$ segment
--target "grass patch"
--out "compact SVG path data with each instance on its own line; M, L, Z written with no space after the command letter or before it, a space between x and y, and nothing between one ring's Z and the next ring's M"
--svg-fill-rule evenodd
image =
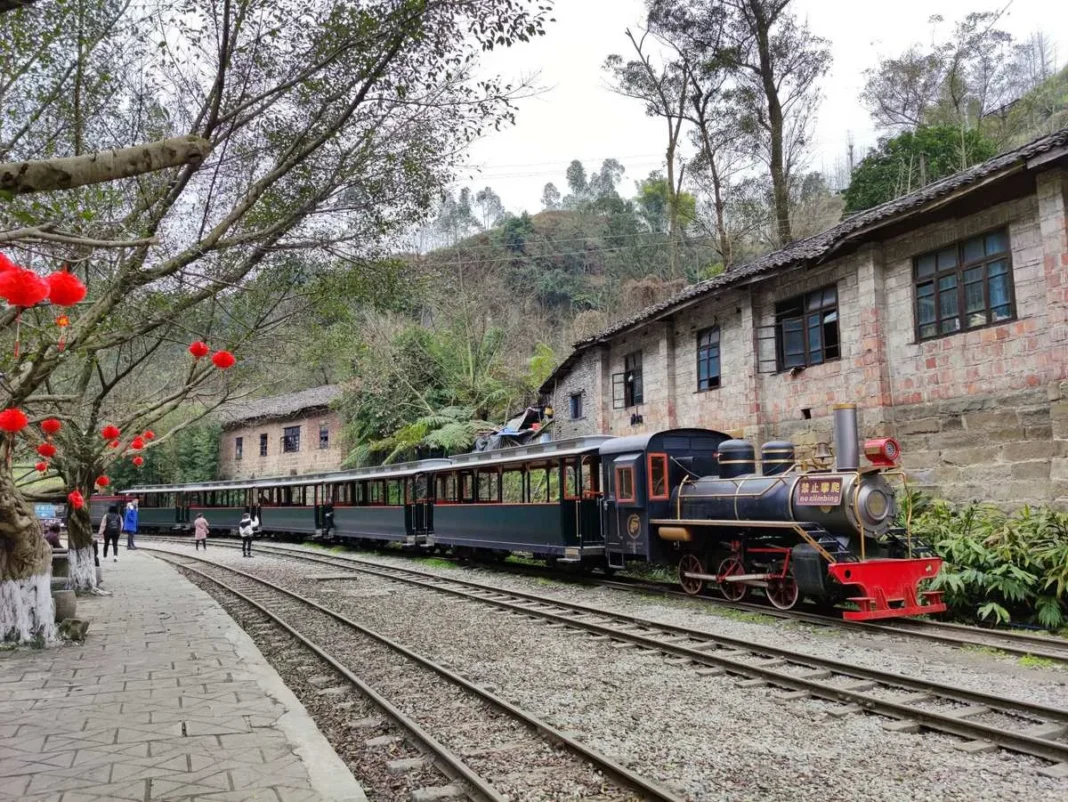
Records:
M721 617L740 622L768 625L778 623L778 619L764 614L752 612L714 605L709 605L707 608L709 612Z
M995 647L974 644L962 646L962 651L980 655L1006 658L1010 657L1009 653Z
M534 579L536 585L548 587L562 587L567 585L569 583L565 583L558 581L542 577L538 577Z
M458 568L457 564L451 561L435 557L416 557L412 560L426 566L453 569Z
M1027 654L1018 658L1017 662L1021 667L1051 669L1056 668L1060 665L1057 661L1039 656Z

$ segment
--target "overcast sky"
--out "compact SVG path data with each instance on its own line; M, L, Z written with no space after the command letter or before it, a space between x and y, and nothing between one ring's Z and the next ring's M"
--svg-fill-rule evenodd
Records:
M556 0L555 21L539 41L489 55L484 64L489 71L511 77L540 73L538 81L547 91L520 102L516 125L473 144L469 166L461 183L476 190L489 185L501 196L508 211L539 211L542 188L550 180L565 192L564 170L571 159L580 158L592 173L605 158L616 157L626 166L623 191L631 195L635 181L662 166L666 135L663 121L646 118L640 102L615 95L608 88L602 65L608 54L627 54L626 27L640 25L644 17L643 0ZM898 0L887 3L868 0L794 0L795 13L806 19L814 33L830 40L834 66L822 82L823 100L818 113L811 167L832 173L838 160L844 160L850 134L860 155L878 136L858 99L865 69L875 64L879 56L897 54L913 43L929 42L933 31L927 19L935 13L945 17L944 30L971 11L1002 10L1009 3L999 24L1020 40L1040 29L1056 44L1058 66L1068 61L1068 2L1057 0Z

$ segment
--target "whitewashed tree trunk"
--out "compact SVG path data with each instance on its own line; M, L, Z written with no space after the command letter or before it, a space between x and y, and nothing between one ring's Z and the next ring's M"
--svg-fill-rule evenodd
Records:
M54 606L51 594L51 569L52 549L42 536L40 525L31 507L16 487L11 468L4 459L4 449L0 448L0 641L32 643L42 639L46 644L55 641Z
M68 559L69 571L67 587L73 590L82 592L95 590L97 586L94 553L92 546L77 548L72 545L68 552Z
M23 644L38 642L48 645L55 642L54 605L51 593L51 573L47 572L20 579L0 579L0 641L14 642Z

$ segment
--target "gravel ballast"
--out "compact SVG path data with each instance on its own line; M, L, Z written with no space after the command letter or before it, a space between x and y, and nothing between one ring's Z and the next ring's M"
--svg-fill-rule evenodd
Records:
M694 800L780 799L977 800L1014 799L1062 800L1068 792L1068 782L1039 776L1034 772L1043 762L1001 751L967 755L956 748L960 740L934 734L912 735L884 731L885 718L862 715L834 717L840 706L816 700L780 701L768 688L742 688L733 677L699 677L694 668L670 663L660 655L635 649L615 649L612 644L446 595L364 575L354 579L313 579L340 573L339 569L260 554L250 562L232 550L216 549L210 557L314 597L358 621L464 673L477 683L494 685L499 694L643 774L657 778ZM419 569L580 603L912 675L1056 705L1064 705L1066 671L1023 669L1010 660L895 637L820 629L778 621L738 620L697 609L701 602L667 602L609 590L568 586L520 577L418 564ZM375 556L375 562L413 568L412 561ZM518 794L517 799L565 798Z

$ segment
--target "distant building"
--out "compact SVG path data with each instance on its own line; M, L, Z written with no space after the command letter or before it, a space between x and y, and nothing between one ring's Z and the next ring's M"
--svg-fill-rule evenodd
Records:
M223 429L220 446L220 478L254 478L303 474L340 469L344 453L341 447L341 418L329 405L342 393L338 385L328 385L284 395L236 402L223 409Z
M901 440L904 465L913 481L953 499L991 501L1007 507L1036 502L1068 507L1068 128L850 218L831 229L695 285L580 343L541 388L556 410L555 438L597 433L619 435L690 426L722 430L756 442L788 437L807 449L831 439L832 405L852 401L861 406L862 437L893 435Z

